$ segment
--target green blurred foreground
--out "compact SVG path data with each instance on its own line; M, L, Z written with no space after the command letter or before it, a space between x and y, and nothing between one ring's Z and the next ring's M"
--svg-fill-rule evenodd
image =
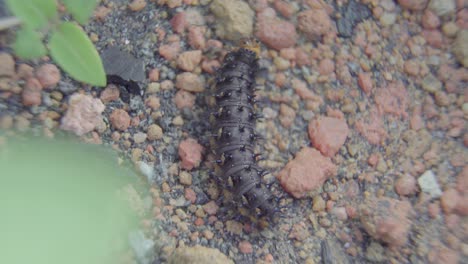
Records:
M0 145L0 263L5 264L76 264L96 264L117 263L120 253L127 242L128 231L135 225L135 219L128 209L127 204L116 191L131 180L123 169L118 167L116 156L96 146L61 141L41 140L8 141L5 145Z

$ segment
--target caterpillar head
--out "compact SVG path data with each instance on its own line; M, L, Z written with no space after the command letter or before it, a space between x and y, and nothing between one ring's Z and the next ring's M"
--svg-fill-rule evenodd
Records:
M260 55L261 48L260 43L257 39L253 38L243 38L240 40L239 47L242 48L247 49L253 51L257 55L257 59Z

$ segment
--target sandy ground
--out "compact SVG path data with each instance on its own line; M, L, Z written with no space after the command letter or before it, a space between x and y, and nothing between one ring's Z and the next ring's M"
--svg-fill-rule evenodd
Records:
M84 142L109 146L130 159L149 184L145 192L127 191L142 216L140 232L131 236L132 250L122 258L122 263L185 263L188 259L196 263L357 263L468 263L468 157L467 152L468 82L468 3L464 0L419 0L303 1L271 0L243 1L174 0L144 1L102 0L89 25L84 28L100 52L113 45L133 55L144 67L145 79L137 82L138 91L131 91L123 84L109 84L106 88L92 87L73 81L47 57L35 62L17 60L9 48L14 30L0 33L0 143L25 131L52 138L69 133L77 135ZM224 55L235 47L239 37L256 37L262 44L258 73L257 111L264 116L257 126L257 132L265 138L256 144L264 159L258 164L272 172L263 179L273 194L280 212L271 219L253 219L245 208L229 205L230 192L217 179L210 137L214 132L209 121L211 112L215 110L212 85L215 69L221 65Z

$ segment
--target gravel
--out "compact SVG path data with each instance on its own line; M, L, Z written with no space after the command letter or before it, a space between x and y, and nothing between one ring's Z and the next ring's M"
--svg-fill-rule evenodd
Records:
M236 263L433 263L451 261L468 264L466 240L466 192L453 186L462 184L468 161L466 129L466 40L466 9L461 1L421 0L346 1L344 5L331 5L326 1L243 1L243 7L223 10L222 6L230 6L230 1L195 1L191 0L143 1L102 0L97 14L84 29L93 39L99 53L112 46L118 46L138 60L140 77L135 82L140 88L136 94L125 83L116 85L119 92L103 103L105 108L96 122L79 133L82 141L112 147L141 173L145 184L135 187L128 193L141 215L141 229L131 235L132 261L142 263L166 263L189 248L195 259L204 251ZM257 219L233 197L231 184L222 180L216 170L210 139L218 132L209 122L214 103L212 85L214 75L207 65L221 65L223 56L238 45L233 40L243 36L256 36L261 42L261 74L257 79L258 112L263 112L266 118L256 126L257 133L263 137L256 150L266 158L257 163L272 172L264 178L279 205L278 217L271 219ZM66 133L58 128L69 107L70 98L79 94L98 99L102 89L75 82L62 71L52 77L46 70L43 77L57 85L24 103L22 96L28 82L40 65L54 63L47 58L26 62L9 55L1 55L9 61L0 78L0 125L8 131L0 131L0 144L24 131L53 138ZM319 117L339 120L337 130L332 122L321 129L319 136L326 141L312 142L307 132L315 129ZM6 32L0 39L3 54L10 53L9 42L11 32ZM315 19L314 13L328 19L319 25L305 23ZM301 156L304 149L316 156Z

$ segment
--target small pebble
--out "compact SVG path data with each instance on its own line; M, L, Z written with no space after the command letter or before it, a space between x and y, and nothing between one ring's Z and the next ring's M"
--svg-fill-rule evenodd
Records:
M115 109L111 114L110 116L110 120L113 127L118 130L123 131L127 130L127 129L130 125L130 117L126 111L121 109Z
M185 73L178 74L176 78L176 85L175 83L176 88L184 90L190 92L203 92L205 88L205 85L203 80L197 75L193 73L187 72L183 72Z
M189 71L190 72L194 70L199 64L201 62L202 54L201 50L193 50L195 51L190 51L184 52L179 55L177 59L177 66L181 69L185 71Z
M42 86L39 81L35 78L31 78L29 79L28 79L24 89L23 88L22 95L22 102L24 106L37 106L41 104L42 100L42 93L41 95Z
M147 136L146 134L141 132L136 132L138 133L135 133L133 137L134 141L136 144L140 144L146 141Z
M148 80L149 78L150 82L155 82L159 81L160 76L160 72L159 69L155 68L153 69L151 69L148 75Z
M397 15L395 13L391 12L386 12L382 14L382 15L379 19L380 23L385 27L390 26L396 23Z
M227 220L229 221L226 221L226 231L229 233L233 234L238 235L242 234L243 230L243 224L239 222L231 220Z
M320 74L323 75L328 75L334 72L335 68L334 62L330 59L324 59L320 61L319 65L319 69L318 69Z
M454 38L456 35L459 29L456 23L451 21L446 23L442 26L442 31L447 37Z
M13 58L10 54L3 52L1 52L0 55L0 77L4 76L8 77L12 77L15 73L15 62Z
M163 138L163 132L161 127L155 124L153 124L148 127L147 134L148 140L154 141L152 140L158 140Z
M186 108L192 108L195 104L196 96L193 94L189 92L182 90L178 90L174 98L174 101L178 109Z
M313 199L312 207L313 211L318 212L323 211L325 208L325 202L321 196L315 196Z
M214 235L215 234L211 231L207 229L203 231L203 236L208 240L209 240L213 239Z
M434 93L442 89L442 83L436 77L431 74L428 74L422 81L421 85L424 90L430 92L430 93Z
M181 171L179 175L179 179L181 184L189 186L192 185L192 176L189 172L185 171Z
M395 190L397 194L404 196L414 195L417 189L416 184L416 179L412 176L408 174L404 174L399 177L395 183Z
M61 129L74 132L76 135L81 136L97 128L102 125L103 121L103 116L100 114L105 110L105 106L100 99L95 98L90 95L75 93L70 97L69 101L69 105L67 111L61 121Z
M36 76L39 81L44 88L54 88L58 83L60 81L61 75L59 70L55 65L51 64L44 64L39 67L36 71Z
M344 221L347 220L348 216L347 215L346 208L344 207L335 207L331 210L331 214L335 216L338 220Z
M144 8L145 8L147 4L145 0L133 0L132 2L128 4L128 6L131 11L136 11L134 12L140 11Z
M429 194L432 198L437 198L441 196L442 192L439 185L437 181L436 175L430 170L429 170L425 172L418 178L418 183L422 191Z
M18 65L17 73L17 77L20 79L26 80L34 76L34 68L27 64L22 63ZM0 76L2 75L1 72L2 71L0 68ZM2 61L1 59L0 57L0 61ZM5 63L4 61L3 63Z
M251 243L247 241L241 241L239 244L239 249L241 253L246 254L251 254L253 252L253 248Z
M358 84L365 94L369 95L372 89L373 83L372 85L371 73L360 72L358 76Z
M449 189L444 191L442 195L440 200L441 202L441 207L444 211L446 214L450 214L455 208L460 199L461 198L456 189L451 188Z
M161 106L159 97L152 95L145 100L145 105L153 110L156 110L160 108L160 106Z
M181 126L185 123L184 122L183 118L179 115L173 118L175 119L172 120L172 124L176 126Z
M206 204L204 206L203 204L203 208L206 213L210 215L215 215L218 210L219 207L218 206L214 201L211 201Z
M184 192L184 194L185 198L193 204L196 202L197 196L194 190L190 188L186 188Z
M464 29L464 30L459 31L455 40L455 41L452 46L452 51L457 59L464 67L468 67L468 45L465 43L468 43L468 29Z
M120 92L117 86L113 85L114 84L110 84L101 92L100 97L100 98L104 104L109 102L118 100L120 96Z
M159 92L161 88L161 84L157 82L150 82L147 87L146 89L146 93L149 94L153 94Z

